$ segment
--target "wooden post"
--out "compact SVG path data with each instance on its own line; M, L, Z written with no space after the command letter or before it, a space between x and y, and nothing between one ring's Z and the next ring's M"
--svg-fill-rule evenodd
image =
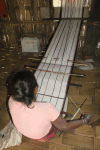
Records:
M14 5L14 1L8 0L7 1L8 7L10 19L13 23L17 23L18 22L16 14ZM20 38L21 36L20 30L18 26L14 26L16 27L13 27L15 36L16 37L16 41L17 43Z
M3 27L4 29L1 17L0 20L1 25L0 32L0 47L2 47L3 39L3 35L2 31Z
M49 4L50 12L50 18L52 18L52 20L50 22L50 28L49 32L50 32L49 36L50 38L53 33L53 24L54 14L53 1L54 0L49 0Z
M50 12L50 18L52 18L53 20L54 16L54 11L53 4L53 0L49 0L49 4Z
M31 4L32 16L32 22L34 19L34 0L31 0Z

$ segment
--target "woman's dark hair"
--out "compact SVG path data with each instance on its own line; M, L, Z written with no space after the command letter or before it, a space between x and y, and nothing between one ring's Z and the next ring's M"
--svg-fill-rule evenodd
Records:
M24 102L28 107L32 102L32 101L34 98L34 91L35 87L39 86L38 85L36 80L32 72L24 70L25 71L20 71L15 74L12 79L12 94L15 100L20 102Z

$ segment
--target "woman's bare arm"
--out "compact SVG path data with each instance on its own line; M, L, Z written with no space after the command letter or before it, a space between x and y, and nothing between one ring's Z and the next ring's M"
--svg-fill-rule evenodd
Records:
M60 114L59 116L56 120L52 122L53 125L59 129L60 129L64 131L71 130L69 129L74 129L80 127L82 125L87 124L90 120L91 116L90 115L86 115L84 119L76 120L71 121L67 122L66 121ZM88 116L88 117L87 118L87 116Z

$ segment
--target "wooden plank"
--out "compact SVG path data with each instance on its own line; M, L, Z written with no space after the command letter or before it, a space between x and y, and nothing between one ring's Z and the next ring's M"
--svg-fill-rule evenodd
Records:
M100 89L95 89L95 104L100 105Z
M94 138L80 135L66 134L65 134L63 138L62 143L70 146L74 146L80 148L80 147L84 149L93 150L94 144Z
M96 126L95 129L97 139L98 138L100 138L100 126Z

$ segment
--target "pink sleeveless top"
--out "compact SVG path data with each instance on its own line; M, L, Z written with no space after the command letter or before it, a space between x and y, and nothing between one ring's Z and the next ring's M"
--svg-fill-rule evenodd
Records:
M9 101L8 105L9 104L10 113L14 124L18 131L27 137L34 139L39 139L47 135L52 126L51 122L56 120L60 114L60 112L50 103L43 103L33 102L29 109L26 105L16 101L11 97L10 97ZM33 106L34 106L34 108L30 108Z

